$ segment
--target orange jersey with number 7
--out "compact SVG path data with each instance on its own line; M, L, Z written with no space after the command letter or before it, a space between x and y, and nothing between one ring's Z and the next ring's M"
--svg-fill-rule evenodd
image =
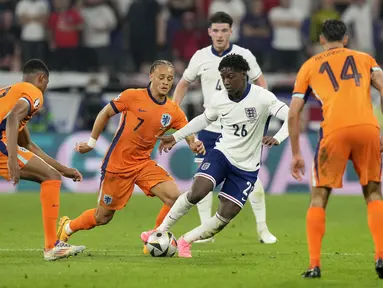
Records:
M119 126L105 157L102 166L102 170L114 173L119 173L128 172L137 169L137 165L150 159L150 155L157 141L157 136L163 135L166 131L172 128L179 130L187 124L187 120L184 113L177 104L170 100L165 98L163 102L159 102L152 96L149 88L143 89L128 89L123 92L116 98L110 102L111 105L116 113L121 113Z
M377 120L374 115L373 110L370 91L371 81L371 72L380 69L374 58L367 54L345 48L336 48L324 52L314 56L305 62L298 73L293 94L294 97L300 97L306 100L312 93L319 100L322 106L323 116L324 120L321 124L324 136L338 129L363 124L369 124L379 127Z

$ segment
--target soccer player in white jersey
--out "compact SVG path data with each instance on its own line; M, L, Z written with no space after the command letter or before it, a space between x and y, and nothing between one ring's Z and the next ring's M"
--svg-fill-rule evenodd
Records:
M270 145L277 145L288 137L287 120L289 110L287 105L277 99L274 94L263 88L247 82L247 72L250 68L248 63L241 55L231 54L224 57L219 65L219 69L225 89L217 92L212 96L213 105L206 108L204 113L195 118L183 128L171 135L161 137L160 151L167 151L184 138L202 130L219 118L222 126L222 134L217 142L215 147L204 160L195 176L191 189L179 197L162 223L156 230L160 232L168 231L172 226L196 204L218 185L223 181L223 185L219 197L220 201L217 213L198 227L183 235L178 241L179 257L191 258L191 244L196 241L210 238L222 230L241 210L256 183L260 166L263 134L268 118L272 115L277 117L284 122L280 130L268 141ZM153 230L141 233L141 239L146 243Z
M233 20L230 15L223 12L217 12L210 17L209 21L210 26L208 32L212 40L212 45L197 51L193 56L189 64L175 90L173 98L176 103L181 103L187 91L189 85L199 77L201 81L204 105L206 109L211 103L211 97L215 92L223 90L222 80L218 70L218 66L223 56L231 53L235 53L243 56L249 64L250 69L247 73L249 80L253 83L267 89L267 83L257 62L255 57L249 50L236 45L231 44L229 39L232 33L232 26ZM278 239L269 232L266 222L266 209L264 189L259 179L255 185L254 191L249 197L250 202L257 222L257 231L261 242L270 244L276 242ZM207 153L204 155L196 155L195 162L200 164L214 147L215 143L221 132L221 127L219 121L215 121L198 134L199 140L203 142ZM202 223L211 218L211 211L213 200L213 194L209 193L204 199L199 202L197 206L200 217ZM208 242L214 239L212 238L198 242Z

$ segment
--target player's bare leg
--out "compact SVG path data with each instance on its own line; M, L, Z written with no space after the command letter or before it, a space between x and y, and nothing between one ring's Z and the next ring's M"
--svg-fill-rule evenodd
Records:
M302 277L307 278L321 278L320 263L320 257L322 241L325 231L325 209L327 205L329 197L331 193L331 188L325 187L312 187L311 195L311 199L310 206L307 212L306 221L306 229L308 246L310 258L310 265L308 270L302 274Z
M200 176L196 176L192 186L191 190L180 195L177 199L162 223L155 231L167 231L183 216L188 213L188 211L209 193L214 187L213 183L208 179ZM141 238L143 242L146 242L153 230L145 232L141 233ZM158 194L157 196L161 198Z
M111 210L102 206L103 205L98 205L97 208L90 209L85 211L77 218L72 220L68 216L63 216L60 220L57 232L57 235L60 240L64 242L67 242L71 236L73 234L78 231L83 230L88 230L92 229L97 226L107 225L112 219L116 210Z
M270 244L276 243L277 239L273 234L271 234L266 223L266 211L265 194L263 186L260 180L258 179L254 186L253 190L250 194L248 198L252 208L257 224L257 232L261 243Z
M368 184L362 187L365 200L367 205L368 211L368 224L374 241L375 249L375 268L377 275L378 273L379 278L383 279L383 229L382 225L383 221L383 204L381 190L381 183L369 181Z
M41 189L40 196L42 207L42 211L45 239L44 259L50 261L65 258L76 255L84 250L86 246L75 246L64 243L56 238L56 227L59 211L59 204L61 181L61 174L45 162L40 157L33 156L24 167L20 170L20 178L23 179L36 182L41 184Z
M220 197L219 207L216 214L207 221L199 226L183 235L178 241L178 253L179 257L187 258L191 258L191 251L190 251L192 243L200 239L204 239L211 238L225 228L233 218L240 212L242 208L233 202L223 197Z

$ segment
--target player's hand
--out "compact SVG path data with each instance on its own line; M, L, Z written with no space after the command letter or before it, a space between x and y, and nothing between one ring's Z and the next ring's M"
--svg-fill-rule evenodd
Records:
M8 158L7 166L8 166L9 175L10 179L8 180L12 180L14 186L18 184L20 177L20 167L18 163L17 158L13 159L14 158Z
M300 155L293 156L293 157L291 165L291 173L294 178L299 181L302 181L302 176L304 175L305 171L305 164L304 160L301 155Z
M267 147L269 147L276 146L280 144L276 139L271 136L264 136L262 140L263 145Z
M65 167L65 168L61 173L64 177L72 179L75 182L81 182L83 178L82 174L76 169L72 168Z
M202 141L201 141L198 140L193 143L191 143L189 147L190 147L191 151L194 153L205 155L206 153L205 147Z
M76 143L75 150L76 151L82 154L88 153L89 151L93 150L93 148L89 146L88 145L86 142L79 142L81 143Z
M175 138L171 135L162 135L164 136L159 136L158 139L160 139L160 144L158 149L161 156L162 155L162 151L166 152L164 153L168 153L176 143Z

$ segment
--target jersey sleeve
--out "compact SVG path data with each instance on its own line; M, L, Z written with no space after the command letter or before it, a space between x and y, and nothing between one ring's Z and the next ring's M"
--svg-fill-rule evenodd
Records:
M247 74L252 82L253 82L259 78L261 76L262 72L260 67L256 60L255 56L248 50L246 48L246 59L249 65L250 69Z
M195 81L198 75L199 71L199 66L201 63L199 55L200 55L200 51L197 51L192 57L186 69L183 74L183 78L188 82L190 83Z
M311 87L309 85L309 62L306 62L300 69L297 75L292 97L297 97L305 100L305 103L312 91Z
M265 95L265 97L267 100L268 111L270 115L272 115L280 119L279 111L280 113L284 107L288 107L285 103L281 101L271 92L267 91L267 95ZM282 119L280 120L285 120L283 119Z
M131 90L127 89L118 95L117 97L110 101L110 105L111 105L115 113L117 114L121 112L129 110L130 106L130 102L131 104L133 100L134 102L134 92Z
M175 119L172 125L172 128L178 130L182 128L188 124L188 122L187 118L185 114L179 106L177 104L175 114Z
M21 96L19 99L24 101L28 103L29 107L29 113L27 114L31 115L34 114L37 110L41 109L43 105L42 92L36 87L29 84L24 83L20 83L15 85L18 87L15 87L18 91Z

